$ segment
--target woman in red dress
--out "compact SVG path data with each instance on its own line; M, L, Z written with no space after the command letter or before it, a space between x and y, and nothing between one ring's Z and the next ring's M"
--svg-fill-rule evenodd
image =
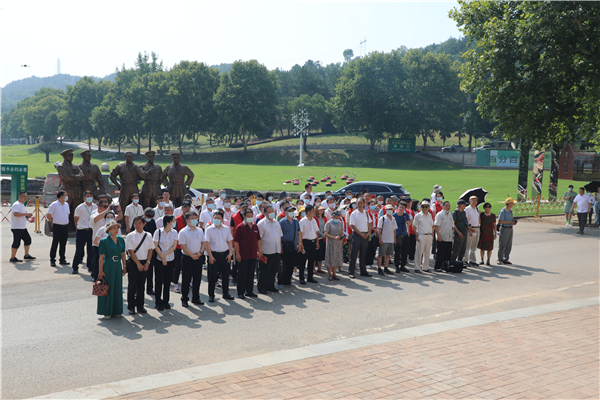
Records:
M496 238L496 216L491 213L491 203L484 203L484 212L480 214L480 239L477 247L480 249L481 255L481 260L480 265L484 265L484 254L487 250L487 260L486 265L490 265L490 260L494 242Z

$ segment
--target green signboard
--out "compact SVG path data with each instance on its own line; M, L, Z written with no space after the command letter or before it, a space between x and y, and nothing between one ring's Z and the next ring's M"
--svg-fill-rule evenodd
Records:
M17 201L18 197L18 193L21 191L27 191L28 183L28 165L10 164L0 164L0 174L5 175L11 175L11 203Z
M416 149L415 141L416 143L416 138L407 139L391 138L390 137L388 145L388 152L407 153L415 153L415 147Z

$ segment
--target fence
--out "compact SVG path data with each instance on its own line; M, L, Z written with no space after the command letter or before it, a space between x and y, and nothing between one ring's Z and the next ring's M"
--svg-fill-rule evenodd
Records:
M565 201L559 198L554 199L550 198L540 198L539 205L539 213L538 210L538 198L531 198L521 202L516 202L513 207L512 211L515 216L519 215L524 216L529 215L533 215L557 213L562 213Z
M34 209L32 217L28 219L29 222L34 223L34 233L41 233L42 220L46 219L46 215L41 209L42 204L47 206L45 201L40 202L39 196L36 196L35 200L30 200L24 205L27 207L34 207ZM10 220L9 218L12 214L12 207L6 200L2 204L3 207L10 207L6 213L0 210L0 223L6 222L10 224Z

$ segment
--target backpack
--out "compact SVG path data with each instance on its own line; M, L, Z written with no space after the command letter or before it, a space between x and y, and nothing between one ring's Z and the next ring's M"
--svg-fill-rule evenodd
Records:
M461 261L455 261L453 262L449 261L445 261L442 266L442 270L443 270L450 273L462 273L462 271L465 267L463 262Z

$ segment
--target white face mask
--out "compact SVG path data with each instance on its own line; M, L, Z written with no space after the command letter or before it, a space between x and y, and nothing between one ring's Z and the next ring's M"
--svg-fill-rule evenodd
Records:
M135 204L138 204L139 203L139 199L133 199L133 201L131 201Z
M393 214L393 210L386 210L386 214L388 215L392 215Z
M383 205L383 201L378 201L379 206L380 205Z
M213 223L216 227L219 227L221 224L221 220L217 219L215 219L214 218Z
M159 202L159 207L164 207L165 206L165 202L164 201L160 201L162 202Z
M295 216L295 212L292 211L287 213L290 218L293 218Z
M207 204L207 208L211 210L214 209L214 204Z
M269 213L268 216L269 219L274 219L275 217L275 213L271 212L273 213Z
M246 217L246 222L248 225L252 224L253 220L254 220L253 217L248 217L247 219Z
M331 210L332 208L333 210L335 203L329 203L328 206Z

